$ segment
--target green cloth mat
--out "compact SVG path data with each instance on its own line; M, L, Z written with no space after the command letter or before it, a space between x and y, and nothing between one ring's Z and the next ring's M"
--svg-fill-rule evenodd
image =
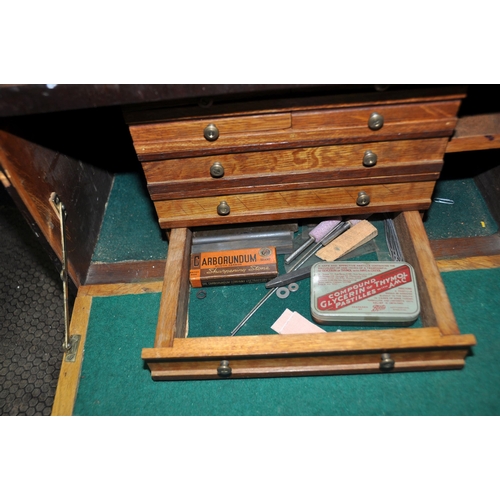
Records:
M158 218L144 182L142 173L134 171L115 175L113 186L110 195L99 237L92 259L93 263L110 263L128 261L137 261L160 260L164 259L167 252L168 244L158 224Z
M498 226L492 217L482 196L473 179L469 178L462 179L446 179L437 181L432 199L441 198L452 200L454 204L445 204L434 202L426 213L424 220L424 225L430 240L438 239L472 237L492 235L498 231Z
M155 382L151 380L150 372L141 359L141 348L153 346L160 296L156 294L93 298L80 383L73 415L312 415L500 415L500 365L496 356L500 349L498 326L500 322L500 269L443 273L443 279L462 333L475 333L478 343L463 370L365 375L344 375L284 378L199 381ZM222 303L219 309L224 315L228 304Z

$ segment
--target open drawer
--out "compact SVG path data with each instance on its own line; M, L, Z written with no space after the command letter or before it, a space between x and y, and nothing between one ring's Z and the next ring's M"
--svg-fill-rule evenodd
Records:
M261 335L257 332L251 336L188 338L188 311L190 286L188 281L191 230L186 228L172 228L154 347L142 349L142 359L148 364L153 380L213 379L228 377L236 378L365 373L375 373L383 371L400 371L458 369L464 366L470 347L476 344L474 335L460 333L452 308L435 262L419 211L400 212L395 220L405 259L415 268L421 304L421 328L394 328L345 332L286 335Z

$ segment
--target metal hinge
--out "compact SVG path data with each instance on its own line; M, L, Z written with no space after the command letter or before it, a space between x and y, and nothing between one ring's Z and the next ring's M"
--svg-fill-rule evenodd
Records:
M62 268L60 274L63 286L64 315L65 327L65 334L63 346L63 350L67 353L68 357L73 345L74 346L78 347L78 342L72 343L69 336L69 320L69 301L67 264L66 243L65 227L66 215L67 215L65 207L57 193L52 192L49 199L58 217L60 222L62 261Z

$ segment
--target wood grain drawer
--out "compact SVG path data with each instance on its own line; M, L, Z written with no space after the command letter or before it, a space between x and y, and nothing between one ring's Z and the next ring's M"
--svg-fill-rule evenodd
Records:
M160 201L155 202L160 226L164 229L266 221L320 217L350 214L363 214L400 211L402 206L407 210L424 210L429 207L435 182L418 180L418 175L415 180L403 183L381 184L365 184L331 188L307 189L250 194L192 198ZM362 191L366 192L371 200L368 206L359 206L357 202L358 194ZM221 202L226 202L230 208L230 213L224 216L218 215L217 209Z
M399 104L344 107L311 111L299 110L283 113L228 117L220 116L211 116L199 119L167 121L162 123L130 125L130 130L139 161L148 161L173 158L216 155L232 153L367 142L435 137L450 137L456 125L456 116L460 103L460 98L439 101ZM377 130L371 130L368 123L373 112L383 116L383 126ZM219 134L217 140L209 141L204 136L204 129L211 124L216 125Z
M142 359L148 364L153 380L216 379L223 377L218 370L223 359L231 368L231 378L325 375L356 373L380 373L388 370L381 363L382 356L389 356L394 363L390 371L438 370L463 368L470 347L475 345L476 339L472 334L461 334L433 256L419 212L403 212L394 219L405 258L415 269L421 305L421 328L395 328L329 333L274 335L262 335L258 331L246 336L229 336L230 326L225 325L226 335L215 337L189 338L188 323L189 286L188 273L192 231L186 228L172 229L154 347L147 347L142 350Z
M370 184L390 182L407 182L419 173L419 180L436 180L442 168L444 154L448 140L444 138L435 139L395 141L295 149L168 160L142 163L151 197L155 201L162 200L225 195L275 191L348 185L355 183ZM376 165L368 167L364 165L367 150L377 155ZM218 163L223 169L223 176L214 178L211 174L211 166Z

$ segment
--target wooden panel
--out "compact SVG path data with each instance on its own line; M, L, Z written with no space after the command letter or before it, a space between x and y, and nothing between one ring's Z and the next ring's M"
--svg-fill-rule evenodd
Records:
M485 150L489 149L500 148L500 113L493 113L491 114L484 114L472 116L465 116L459 119L457 123L455 132L448 145L446 152L449 153L467 151Z
M475 345L474 335L442 335L438 327L417 328L397 328L385 330L374 330L343 332L303 334L237 336L175 339L171 348L147 348L142 350L142 359L147 361L170 360L218 359L281 356L344 353L357 353L377 352L381 350L415 350L427 348L461 348Z
M260 190L271 191L299 188L304 189L348 184L354 179L368 183L385 183L380 178L387 176L394 176L393 182L404 182L401 176L419 173L439 174L442 166L442 158L448 141L444 139L436 139L371 143L238 154L160 161L143 164L149 191L153 200L174 199L189 197L254 192L257 186ZM363 156L368 149L378 156L377 164L372 167L363 167ZM216 179L211 178L210 167L214 162L220 162L224 169L224 177ZM419 180L437 179L435 174Z
M242 378L288 376L297 376L380 373L380 354L358 354L356 355L340 355L276 358L244 359L231 359L230 364L232 372L231 378ZM446 351L430 351L410 353L391 353L391 357L395 362L395 366L390 372L396 372L444 369L459 369L464 367L467 349ZM219 365L218 361L179 361L166 363L151 363L151 375L153 380L159 380L219 379L217 369Z
M264 114L229 118L213 117L209 117L199 120L187 120L135 126L131 126L131 132L134 142L140 143L160 140L172 142L177 141L200 141L203 143L208 142L204 137L204 128L211 123L215 124L219 131L220 135L217 141L224 143L228 141L230 142L233 135L237 135L274 130L287 129L291 127L291 117L290 113L278 113L276 114Z
M216 197L198 198L179 200L160 201L155 203L161 228L203 226L208 225L292 219L297 218L321 217L337 215L349 215L408 210L426 210L431 202L430 198L434 188L434 181L426 182L399 183L379 185L368 185L308 190L300 190ZM356 200L360 191L364 191L371 196L371 204L366 207L357 207ZM232 212L226 216L217 216L217 206L222 201L227 201Z
M305 130L317 128L339 129L357 127L367 127L369 117L374 111L384 116L384 125L399 124L403 130L409 122L427 121L454 118L460 105L460 100L449 101L415 104L379 105L362 107L345 110L331 110L307 112L294 112L292 116L293 130Z
M461 270L488 269L496 268L500 267L500 254L498 255L475 257L471 257L460 259L448 259L438 260L437 263L440 272L456 271Z
M79 161L0 130L0 161L9 179L19 196L58 258L62 259L60 228L59 220L49 201L52 192L57 192L65 205L68 214L66 220L68 271L74 283L78 286L84 282L104 213L106 203L112 184L112 175L108 172L95 169ZM81 178L81 184L74 184L74 177Z
M414 267L417 278L421 308L421 318L423 326L438 326L442 334L446 336L454 336L460 333L454 314L431 249L420 215L416 212L403 212L394 220L401 244L405 260Z
M165 266L165 260L156 260L152 261L130 261L111 263L94 263L90 265L85 283L87 285L103 284L122 283L137 283L155 280L163 281Z
M92 297L88 296L76 297L71 320L70 331L70 336L77 335L81 336L76 357L75 362L67 362L63 358L51 415L54 416L71 416L76 398L83 359L84 349L92 301Z
M139 161L153 161L165 159L256 151L263 151L293 148L359 143L378 141L398 140L441 137L449 137L453 133L457 118L437 118L429 121L386 124L381 130L371 131L368 126L339 129L333 129L321 128L301 131L297 133L293 128L288 131L234 135L231 140L229 145L220 140L210 143L205 140L194 141L188 140L171 142L160 140L153 142L134 142Z
M188 228L171 230L164 280L162 290L162 295L155 340L155 347L169 347L173 345L174 338L183 337L186 333L186 327L189 296L189 264L188 266L191 245L192 233Z
M447 101L429 102L410 104L366 106L310 111L294 111L292 115L292 126L285 126L288 114L276 114L280 119L274 127L266 124L274 115L259 115L233 118L209 116L202 120L184 120L153 124L130 125L130 130L138 156L141 161L253 151L257 151L376 141L408 139L430 137L450 137L456 126L456 114L461 101L455 99ZM222 130L219 139L213 142L209 142L203 138L203 127L212 122ZM385 123L381 130L373 131L368 128L369 117L375 110L384 116ZM245 128L244 123L254 124L256 124ZM257 125L261 120L263 125Z
M455 259L462 258L482 256L500 255L500 232L492 235L476 237L452 238L436 240L432 240L430 244L433 254L436 259L442 259L451 258Z
M161 293L163 286L163 281L151 281L153 282L135 283L123 283L94 285L87 285L81 286L78 290L78 297L91 296L93 297L98 296L111 296L132 295L136 295L150 293Z
M248 194L257 192L262 193L298 190L349 186L374 185L396 183L406 183L426 181L438 181L443 162L433 162L423 165L406 165L392 170L393 175L375 176L353 176L348 179L325 175L321 176L314 172L309 175L292 175L288 177L294 181L277 183L274 177L266 184L267 176L257 176L253 184L243 185L235 180L227 181L225 189L216 183L207 183L205 189L200 189L200 183L196 182L194 188L191 188L191 183L187 182L169 189L167 195L161 194L151 194L152 201L173 200L201 197L216 196L224 198L230 195ZM163 191L165 184L159 187ZM418 174L410 173L417 170ZM380 169L377 173L382 171L387 169ZM306 178L300 180L301 176ZM397 169L397 175L394 174Z
M176 103L153 103L136 106L131 106L124 109L124 115L127 123L132 124L161 122L184 118L198 119L204 116L218 116L222 117L250 115L260 113L267 113L290 112L298 110L335 109L367 105L383 105L417 103L462 99L466 96L466 86L430 86L426 88L420 86L400 88L393 86L388 90L382 91L375 90L375 85L318 85L314 86L294 85L282 86L281 91L251 96L249 92L240 95L238 99L219 99L213 95L214 99L205 99L205 105L200 101L180 101ZM292 87L298 88L315 87L314 92L293 91ZM256 86L243 85L239 87L254 87ZM180 85L176 87L184 88L189 86Z
M112 173L102 168L104 157L98 158L92 156L97 145L87 144L85 134L72 134L64 117L47 117L45 121L40 117L31 117L6 121L0 124L0 162L22 205L30 215L59 260L62 259L60 227L59 220L49 200L51 193L56 192L60 197L67 210L66 224L68 267L68 273L76 287L84 282L101 226L106 204L112 185L113 177ZM87 157L89 161L80 160ZM78 157L81 152L84 156Z

